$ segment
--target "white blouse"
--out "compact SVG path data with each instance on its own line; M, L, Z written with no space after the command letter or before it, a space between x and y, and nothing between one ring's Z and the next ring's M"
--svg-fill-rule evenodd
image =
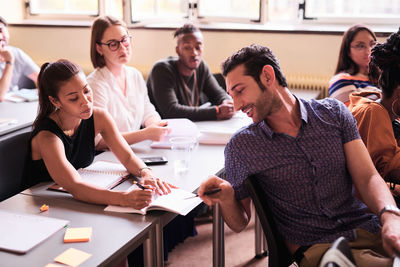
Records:
M95 69L87 78L89 85L93 91L93 95L94 105L105 109L109 112L115 121L120 132L129 132L139 130L141 125L143 125L146 119L154 115L161 119L149 99L146 85L142 75L137 69L128 66L124 66L126 73L126 96L124 96L123 92L112 73L105 67Z

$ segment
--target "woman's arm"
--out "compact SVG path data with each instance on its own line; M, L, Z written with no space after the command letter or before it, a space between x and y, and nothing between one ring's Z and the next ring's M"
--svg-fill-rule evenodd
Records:
M140 209L148 205L151 200L152 192L151 188L144 190L138 189L127 192L120 192L112 191L94 186L83 182L79 174L66 158L63 144L59 138L53 134L47 131L41 131L32 141L32 150L43 160L50 175L56 183L63 187L72 194L74 198L85 202L100 204L107 204L125 206L129 206Z
M118 159L127 169L131 174L144 178L145 183L152 185L155 187L158 193L170 193L170 185L164 182L157 178L155 178L153 173L140 158L135 155L130 147L118 130L115 124L110 115L106 111L102 109L94 108L94 112L95 134L100 133L107 145L110 149L115 155Z
M168 122L159 122L158 124L152 125L143 129L136 131L121 133L122 136L126 141L129 145L131 145L145 140L160 141L162 137L166 134L170 132L170 128L166 127L167 123ZM108 149L108 148L107 144L103 138L102 137L96 146L97 151L98 150L103 150Z
M12 54L9 50L1 48L0 49L0 62L6 62L5 69L4 68L3 74L0 79L0 101L2 101L10 86L11 81L13 72L14 58Z

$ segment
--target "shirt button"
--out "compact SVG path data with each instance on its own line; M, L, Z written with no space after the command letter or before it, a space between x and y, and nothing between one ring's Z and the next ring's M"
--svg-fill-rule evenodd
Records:
M340 219L338 219L337 222L342 225L344 224L344 221Z

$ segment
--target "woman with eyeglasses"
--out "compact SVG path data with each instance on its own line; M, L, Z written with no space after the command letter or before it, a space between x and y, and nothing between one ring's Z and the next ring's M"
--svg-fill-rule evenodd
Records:
M376 37L373 31L364 25L358 24L351 27L344 33L340 50L339 57L336 69L335 74L329 81L329 96L337 99L343 102L348 106L349 102L349 94L355 91L369 90L373 89L379 91L370 80L368 75L369 71L369 65L371 50L376 43Z
M88 82L93 91L94 105L108 110L115 121L120 131L129 145L147 139L154 140L158 140L170 130L165 126L167 122L161 120L159 115L149 100L146 84L140 72L136 69L125 65L130 61L132 52L131 41L131 37L124 22L118 19L108 16L103 16L95 20L92 27L90 50L92 63L95 69L88 77ZM196 209L185 216L179 215L164 228L164 251L170 251L179 243L184 241L187 237L196 235L197 233L194 223L194 217L196 214ZM143 261L142 246L136 251L128 256L129 262L136 266L141 266ZM96 145L96 149L103 149L108 147L102 138ZM168 253L164 253L164 260L167 260ZM146 127L142 130L139 130L141 126Z
M377 78L379 88L382 89L382 93L371 91L357 92L350 94L350 103L349 107L357 122L360 134L378 171L385 180L390 181L394 181L400 185L400 148L398 144L399 135L394 130L393 124L398 124L397 121L400 117L400 28L396 33L392 33L385 43L376 45L372 50L370 65L378 68L380 73ZM374 101L364 97L370 94L374 94L379 100ZM396 196L400 194L399 185L393 193ZM396 201L400 205L400 197L396 197Z
M170 130L168 127L163 127L168 123L162 120L149 99L145 82L141 73L137 69L125 65L130 61L132 53L132 39L124 22L118 19L108 16L103 16L95 20L92 27L90 50L92 63L95 69L88 77L88 81L93 90L94 104L96 106L104 108L108 111L116 122L118 128L129 145L135 143L148 139L159 141L163 135ZM102 150L107 148L107 144L99 136L96 140L96 150ZM140 131L141 126L146 127Z

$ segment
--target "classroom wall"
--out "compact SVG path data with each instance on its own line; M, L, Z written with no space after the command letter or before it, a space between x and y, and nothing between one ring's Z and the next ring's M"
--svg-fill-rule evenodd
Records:
M333 35L299 34L253 32L203 31L205 43L204 58L214 72L219 71L220 63L238 49L249 44L256 43L270 47L278 57L285 73L306 73L328 75L333 73L336 63L341 40L341 36ZM89 52L90 28L73 27L9 26L11 38L10 44L21 48L25 51L39 64L61 58L67 58L79 64L87 71L92 69ZM130 29L133 39L133 56L130 64L146 71L159 59L175 54L175 41L172 35L173 30L147 29Z

